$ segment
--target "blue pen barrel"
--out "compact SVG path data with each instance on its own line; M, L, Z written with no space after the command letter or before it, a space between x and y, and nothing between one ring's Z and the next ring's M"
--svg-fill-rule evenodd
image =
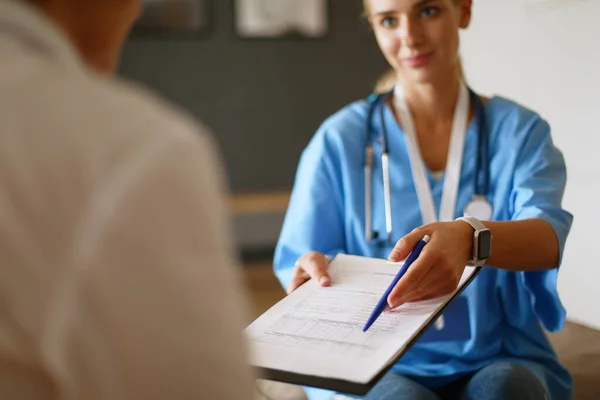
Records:
M417 259L425 245L429 242L430 238L427 234L415 246L413 250L407 258L405 262L388 287L378 302L365 325L362 332L366 332L383 312L387 306L387 299L393 289L402 277L407 271L411 264Z

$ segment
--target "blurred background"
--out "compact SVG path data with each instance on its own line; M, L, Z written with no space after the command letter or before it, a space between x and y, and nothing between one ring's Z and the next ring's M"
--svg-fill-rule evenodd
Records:
M369 95L377 78L388 68L362 15L361 0L149 0L147 10L126 47L120 75L149 86L194 114L214 132L228 173L236 237L258 315L284 295L270 271L272 253L282 222L300 154L323 120L346 104ZM552 124L554 141L565 155L569 175L564 207L575 215L558 286L571 321L564 331L552 337L562 358L576 376L579 399L600 391L595 382L600 365L600 312L596 295L600 271L590 250L596 248L596 227L600 225L597 208L600 183L596 152L600 145L596 114L600 106L600 55L598 51L600 0L481 0L474 2L473 24L462 36L461 49L468 83L481 94L507 96L541 113Z
M122 61L122 75L148 85L193 113L213 131L220 146L228 172L237 217L235 221L238 244L246 258L269 257L276 240L301 151L326 117L350 102L368 96L378 76L385 71L387 65L376 45L366 21L361 17L362 5L360 0L304 0L307 16L323 21L325 25L317 29L290 29L303 26L293 18L304 15L294 0L146 0L146 11L125 50ZM272 7L272 16L248 15L243 10L260 9ZM206 17L193 16L199 12L208 13Z

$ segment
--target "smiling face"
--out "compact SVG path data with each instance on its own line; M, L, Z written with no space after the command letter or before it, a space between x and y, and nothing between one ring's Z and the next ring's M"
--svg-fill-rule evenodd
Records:
M459 29L467 27L470 21L471 11L471 0L364 0L365 9L380 49L402 83L433 83L437 80L447 79L454 74L460 74L459 51Z

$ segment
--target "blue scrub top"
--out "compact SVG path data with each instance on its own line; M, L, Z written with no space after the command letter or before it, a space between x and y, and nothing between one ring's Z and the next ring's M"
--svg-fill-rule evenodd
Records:
M572 383L570 375L560 364L543 330L556 331L563 326L566 314L557 292L557 269L532 272L513 272L487 267L462 294L468 306L465 312L471 327L471 336L466 340L418 342L398 361L392 370L412 377L429 388L442 385L463 373L473 372L493 362L502 360L522 362L538 375L554 399L570 399ZM392 248L379 248L365 241L365 201L364 164L367 139L367 115L369 107L366 101L357 101L340 110L325 121L311 140L301 157L289 205L275 253L274 271L284 288L289 284L296 259L308 251L319 251L333 257L340 253L387 258ZM573 216L560 207L567 177L562 153L553 145L549 125L537 114L503 97L492 97L485 104L490 142L490 192L487 199L493 204L493 221L540 218L550 223L554 229L559 246L561 259ZM385 104L384 118L389 138L391 191L394 234L393 243L423 223L410 165L405 137L390 108ZM477 120L470 123L466 137L460 184L455 213L456 218L461 216L474 191L473 181L477 148ZM380 145L375 143L375 161L372 184L374 192L372 199L374 229L385 234L385 220ZM428 170L429 181L438 213L443 189L443 180L436 181ZM311 399L331 398L332 392L306 388ZM381 118L369 120L378 135L381 131Z

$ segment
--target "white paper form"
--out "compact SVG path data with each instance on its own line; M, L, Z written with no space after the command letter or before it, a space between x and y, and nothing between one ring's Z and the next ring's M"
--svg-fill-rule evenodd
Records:
M320 377L338 379L364 384L368 382L391 362L435 315L453 295L448 295L440 298L403 305L392 312L382 314L366 333L362 329L374 307L401 266L384 260L339 254L330 264L329 271L332 281L329 287L323 288L310 281L283 299L245 329L251 344L252 365L261 367ZM459 289L477 269L467 266L461 280Z

